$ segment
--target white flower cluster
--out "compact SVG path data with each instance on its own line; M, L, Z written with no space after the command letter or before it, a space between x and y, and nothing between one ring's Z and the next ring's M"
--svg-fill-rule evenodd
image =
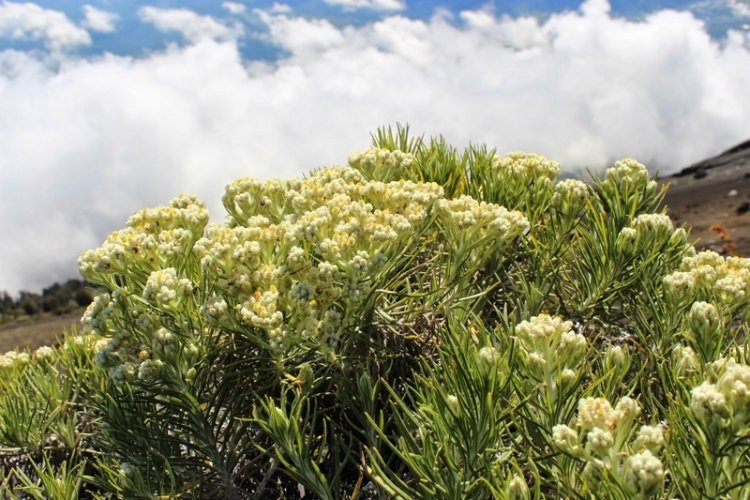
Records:
M497 245L528 231L528 222L520 213L465 197L457 201L445 200L440 185L404 180L385 182L370 180L352 167L319 168L304 179L259 181L247 178L236 180L227 186L223 201L229 215L224 225L207 224L207 213L202 203L190 196L176 197L168 206L141 210L129 219L128 227L111 235L100 249L84 254L80 260L83 274L110 287L114 292L96 299L83 318L93 331L110 339L98 348L97 361L120 382L142 374L144 380L159 375L154 363L183 362L179 349L202 335L205 328L254 328L266 333L270 345L285 349L295 345L300 338L315 338L325 343L336 342L342 327L341 307L358 303L369 295L374 277L400 249L426 222L439 221L429 228L437 234L440 227L456 227L466 234L487 236L486 241ZM352 157L352 163L360 166L405 169L414 162L410 154L381 150L371 150ZM165 342L159 335L160 327L185 329L174 342ZM180 319L180 315L201 311L200 322Z
M163 306L170 305L190 294L193 290L193 286L190 280L186 278L179 278L175 269L170 267L162 270L153 271L148 278L145 286L143 290L143 297L147 300L155 304Z
M590 189L588 185L584 182L576 179L564 179L555 184L554 191L551 202L553 206L564 212L571 212L579 210L584 206L586 200L589 195Z
M655 188L655 182L650 180L649 172L644 165L631 158L625 158L616 162L612 168L607 169L606 176L607 181L618 184L625 184L633 186L647 186L652 189Z
M332 167L317 170L304 180L258 182L251 179L240 179L227 186L224 202L232 217L226 226L211 225L194 247L204 273L217 281L226 296L213 298L203 308L205 315L216 322L234 310L242 323L265 329L277 344L290 334L312 336L336 330L339 314L328 314L333 303L341 297L355 302L366 295L362 283L386 263L384 252L396 242L410 236L416 227L425 220L432 205L443 196L442 188L436 184L401 181L387 183L366 180L362 174L352 168ZM383 150L373 156L384 162L395 155Z
M650 213L648 214L641 214L634 219L631 226L638 232L653 235L658 237L666 235L671 235L674 229L672 221L666 214L660 213Z
M493 157L492 167L502 178L511 178L522 182L526 182L530 180L544 184L550 184L559 176L560 166L558 162L551 160L541 155L522 152L512 152L503 157L497 156Z
M693 255L689 255L683 259L678 270L664 277L663 281L667 292L676 300L697 300L710 301L719 306L734 307L746 303L750 293L750 259L737 257L730 257L724 258L715 252L706 250Z
M607 399L589 397L579 400L578 413L572 427L564 424L554 426L552 430L552 441L557 448L586 462L585 472L597 480L611 475L620 479L633 495L648 495L660 490L664 482L664 468L658 456L664 445L664 437L661 425L643 425L635 432L637 420L641 414L640 405L630 397L622 397L614 407Z
M445 218L457 232L465 235L469 228L478 229L477 234L468 236L466 238L491 236L500 239L522 234L528 231L529 227L528 221L520 211L510 211L503 207L495 204L480 202L469 196L463 196L452 200L441 199L438 203L438 208Z
M686 323L687 327L685 333L687 338L705 358L704 361L712 361L721 354L724 347L724 330L722 318L718 310L713 304L703 301L696 301L692 305L686 319Z
M7 352L0 356L0 369L10 369L25 366L30 362L31 358L30 354L27 352L20 352L16 350L12 350Z
M106 276L116 273L152 270L159 269L179 256L188 254L196 235L200 235L208 220L208 213L203 203L193 196L187 195L179 195L166 206L141 210L129 218L126 228L111 234L100 248L87 251L78 259L79 269L83 276L94 281L108 283Z
M115 303L111 301L110 294L104 293L95 297L93 301L88 305L81 319L81 323L89 328L93 332L102 334L106 332L109 321L115 313Z
M733 432L746 431L750 423L750 366L738 363L733 359L729 359L722 363L723 369L716 383L705 381L692 390L690 406L692 412L698 420L709 426L727 429Z
M39 360L51 360L55 357L56 353L55 349L51 347L47 346L41 346L35 350L33 355L34 359Z
M622 228L618 236L617 243L619 250L630 253L639 248L646 248L651 251L659 250L660 246L668 242L677 248L687 249L687 236L685 230L681 228L675 229L671 220L666 214L658 213L648 213L637 216L630 225Z
M520 323L516 326L515 331L524 364L531 374L542 381L546 373L559 378L570 379L575 378L576 370L583 360L588 344L586 339L582 334L574 332L572 322L545 314L541 314ZM549 383L559 383L563 380L556 380Z
M349 156L348 161L349 165L365 173L369 176L374 175L380 178L389 178L389 173L396 173L410 168L414 163L413 155L397 150L393 151L381 148L372 148L356 153Z

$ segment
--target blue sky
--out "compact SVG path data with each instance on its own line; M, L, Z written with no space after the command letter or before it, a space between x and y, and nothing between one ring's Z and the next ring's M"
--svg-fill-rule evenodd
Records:
M85 22L84 4L117 15L116 31L105 33L92 33L92 43L78 49L81 54L92 55L108 52L121 55L138 55L162 48L165 43L181 41L179 35L166 33L142 21L138 9L148 5L164 9L186 9L221 20L242 23L250 30L264 30L252 16L253 9L271 9L274 4L290 5L296 15L314 18L325 18L337 26L366 24L391 13L417 19L428 19L441 8L455 14L467 10L486 9L499 16L533 16L543 20L554 13L577 10L582 2L575 0L522 0L518 1L450 0L439 1L413 0L402 2L403 9L351 8L322 0L279 2L263 0L230 2L245 7L244 15L236 16L221 5L227 2L191 0L187 1L165 0L150 2L123 0L96 0L86 3L74 0L35 1L40 7L64 13L71 21L80 24ZM750 11L750 0L614 0L610 2L612 16L636 20L663 9L673 9L692 13L706 24L707 32L718 41L722 40L730 29L747 30L750 16L737 15L744 8ZM247 39L240 44L241 53L248 58L275 59L279 54L279 49L257 40ZM42 45L40 41L11 39L0 37L0 50L10 48L34 49Z
M138 209L165 203L180 192L192 192L204 199L215 221L224 217L220 201L224 186L239 176L292 178L319 166L345 163L348 154L368 146L370 133L379 126L408 122L415 132L442 136L459 147L474 142L496 147L499 153L521 150L537 152L557 160L568 173L584 168L600 169L625 156L636 157L654 171L668 174L750 138L750 0L642 1L486 1L361 0L136 2L121 0L0 2L0 235L0 291L32 290L76 275L76 258L82 251L96 246Z

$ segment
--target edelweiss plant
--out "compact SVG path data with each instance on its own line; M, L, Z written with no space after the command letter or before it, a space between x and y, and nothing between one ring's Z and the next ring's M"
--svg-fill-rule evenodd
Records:
M240 179L228 185L223 200L227 215L223 223L211 222L202 201L182 194L163 207L143 209L78 262L85 278L108 288L85 311L82 334L68 334L58 347L0 355L0 438L3 491L38 498L512 498L744 498L750 495L748 455L750 365L746 348L750 260L694 250L684 228L675 228L661 207L663 192L640 163L626 158L589 182L558 178L558 163L525 152L502 155L482 146L459 152L440 139L413 138L403 128L378 130L371 149L350 156L347 166L323 168L293 180Z

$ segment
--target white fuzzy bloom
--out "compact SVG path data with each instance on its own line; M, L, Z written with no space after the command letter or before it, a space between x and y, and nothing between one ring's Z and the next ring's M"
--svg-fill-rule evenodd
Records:
M672 348L672 359L678 376L684 376L698 371L700 364L696 355L692 348L688 346L677 345Z
M530 498L530 494L528 486L524 478L516 474L514 474L508 483L507 492L507 500L526 500Z
M585 182L575 179L566 179L558 182L555 186L555 191L553 197L552 202L558 204L564 204L566 203L574 207L579 207L584 199L589 195L589 187Z
M688 317L688 323L695 334L701 337L715 334L721 326L721 320L718 311L714 305L707 302L699 301L692 304Z
M329 281L335 278L338 274L338 268L336 265L329 262L323 261L318 264L318 269L320 276L323 280Z
M708 382L704 382L691 391L691 397L690 408L696 418L705 422L709 422L716 416L723 417L728 415L729 411L727 404L726 398L722 393L718 391L716 385Z
M140 364L138 371L138 379L147 381L152 380L156 377L163 367L164 365L162 361L157 359L147 359Z
M154 304L166 305L186 295L192 291L192 285L190 281L186 279L181 279L177 277L177 272L173 267L161 270L154 271L150 274L143 291L143 297Z
M113 382L117 385L122 385L132 378L135 374L135 368L133 364L129 362L126 362L113 367L109 369L109 375Z
M559 337L568 332L572 333L572 322L568 321L564 321L559 317L552 317L546 314L540 314L527 321L523 321L516 326L515 331L516 335L521 339L533 343L547 341Z
M576 381L579 375L573 370L569 368L564 368L561 372L561 380L563 384L568 385Z
M493 347L489 346L485 346L480 349L478 353L479 363L486 368L490 368L496 365L496 364L500 358L500 353Z
M618 235L617 242L617 247L622 251L628 252L632 250L635 246L637 239L638 233L634 228L630 227L623 227Z
M571 329L562 333L560 336L559 350L566 352L579 353L586 350L587 345L586 338L581 334L573 332Z
M538 351L533 351L527 354L526 362L531 370L538 372L542 372L547 362L547 361L543 353Z
M569 453L577 453L580 448L578 435L575 430L566 425L555 425L552 430L553 431L552 436L553 442L558 449Z
M619 400L615 407L615 412L614 416L618 426L626 422L632 421L641 414L641 408L637 401L629 397L625 396Z
M501 175L524 179L537 179L541 181L551 182L559 175L560 167L559 163L537 154L521 152L512 152L503 157L495 156L493 159L493 168Z
M679 297L685 295L691 291L695 284L695 278L692 272L677 271L663 277L663 282L666 290L674 296Z
M622 369L626 367L628 362L628 351L621 346L615 345L616 346L611 346L605 351L604 358L604 364L607 369Z
M588 397L579 400L578 409L578 425L584 430L589 430L595 427L603 429L609 429L614 423L614 409L608 400L604 398L598 398Z
M225 317L227 312L228 306L223 297L214 295L203 304L201 308L204 315L210 320L217 321Z
M718 390L727 398L736 412L741 412L746 413L750 412L750 367L746 365L730 361L727 366L717 385Z
M637 436L633 444L634 449L638 450L643 449L647 449L654 453L659 453L664 445L664 440L663 429L661 425L643 425L638 432Z
M456 396L451 394L447 396L446 401L451 408L455 411L458 411L459 407L459 400Z
M642 214L638 216L633 220L632 227L638 232L658 236L671 235L674 228L671 220L667 215L658 213L654 213L650 214Z
M606 173L606 180L617 183L625 183L635 185L646 185L649 181L649 174L645 166L632 158L626 158L616 162L614 167L608 169Z
M625 464L626 470L626 484L631 491L649 495L654 493L663 486L664 478L664 471L662 462L647 449L628 458Z
M598 427L594 427L587 435L587 444L592 450L600 455L605 455L615 442L612 434L610 431L602 429Z
M35 350L34 354L34 358L38 360L52 359L55 355L56 351L52 347L46 346L41 346Z
M290 290L290 295L292 299L305 303L313 300L315 292L311 285L305 282L301 281L293 284Z
M379 169L385 169L390 172L397 172L401 170L410 168L414 161L413 155L398 150L394 151L381 148L372 148L361 152L349 155L348 162L350 166L359 170L370 173Z

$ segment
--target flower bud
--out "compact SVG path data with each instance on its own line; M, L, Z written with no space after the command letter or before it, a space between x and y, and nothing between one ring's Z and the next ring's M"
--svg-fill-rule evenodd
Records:
M506 492L508 500L526 500L530 498L530 494L528 486L524 478L514 473L508 484Z
M452 394L447 396L446 401L452 410L456 411L456 413L459 409L460 403L459 404L459 399L454 395Z
M494 368L497 364L500 358L500 354L495 347L487 346L482 348L478 351L478 355L479 365L483 372L483 373L487 373Z

